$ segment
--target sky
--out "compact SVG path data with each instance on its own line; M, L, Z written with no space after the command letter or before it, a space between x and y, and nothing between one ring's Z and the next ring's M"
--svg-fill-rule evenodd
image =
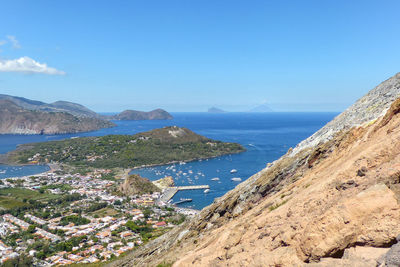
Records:
M265 102L276 111L342 111L378 84L400 71L400 22L399 17L400 1L381 0L373 1L337 1L219 0L145 0L110 1L52 0L5 0L0 2L0 93L14 95L47 102L62 100L80 103L98 112L116 112L126 109L147 110L163 108L169 111L205 111L212 105L230 111L246 111Z

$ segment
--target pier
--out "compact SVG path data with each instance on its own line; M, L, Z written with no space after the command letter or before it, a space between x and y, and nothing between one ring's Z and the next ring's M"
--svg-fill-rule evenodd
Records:
M176 205L187 202L192 202L192 199L188 198L186 199L181 199L181 200L174 203L172 204Z
M192 186L183 186L169 187L165 189L161 197L160 196L160 201L164 202L168 202L178 191L185 190L195 190L208 189L210 188L209 185L194 185Z

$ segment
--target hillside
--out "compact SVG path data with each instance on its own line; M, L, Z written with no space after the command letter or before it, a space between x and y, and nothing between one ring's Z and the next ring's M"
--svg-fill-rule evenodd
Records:
M78 117L102 118L97 113L79 104L65 101L59 101L49 104L40 101L32 100L26 98L1 94L0 95L0 100L8 100L12 102L18 106L23 109L29 110L33 110L47 112L62 112L71 114Z
M100 168L111 168L116 167L131 168L146 165L156 165L179 161L187 161L213 157L227 154L238 153L245 150L241 145L234 143L228 143L212 140L197 134L185 128L181 128L173 126L133 135L111 135L99 137L89 137L77 138L65 140L21 145L18 149L8 154L8 161L18 163L27 163L31 161L37 161L42 163L53 162L62 163L77 166L90 166Z
M109 266L154 266L161 263L177 266L399 266L397 237L400 233L400 153L400 73L378 86L315 134L282 157L248 179L204 209L198 216L118 261L112 262Z
M149 112L138 111L132 110L126 110L116 115L112 116L111 115L111 119L116 120L166 120L173 119L172 115L171 115L166 111L162 109L157 109Z
M112 123L105 120L93 117L78 117L66 112L48 112L41 110L31 110L23 108L8 99L0 99L0 134L54 134L73 133L91 131L116 126Z

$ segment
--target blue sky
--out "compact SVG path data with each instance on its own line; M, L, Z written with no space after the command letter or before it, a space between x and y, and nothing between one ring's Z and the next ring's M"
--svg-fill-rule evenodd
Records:
M16 95L48 102L66 100L83 104L97 111L120 111L127 108L145 110L161 107L171 111L203 111L212 105L232 111L244 111L265 102L278 111L341 111L382 81L400 71L400 38L399 1L237 1L233 0L171 1L167 0L153 1L60 1L29 1L7 0L1 2L0 16L0 93Z

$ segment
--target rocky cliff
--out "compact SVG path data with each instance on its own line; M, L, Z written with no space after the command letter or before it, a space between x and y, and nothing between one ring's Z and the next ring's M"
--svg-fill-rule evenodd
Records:
M132 110L126 110L116 115L112 116L111 115L111 119L116 120L166 120L173 119L172 115L171 115L166 111L162 109L157 109L149 112L138 111Z
M378 266L399 266L397 237L400 233L400 100L396 100L400 93L400 73L377 87L311 137L301 143L294 149L220 198L215 200L213 204L203 209L198 216L127 256L110 264L116 266L154 266L160 263L171 264L175 266Z
M134 174L127 177L123 183L121 184L119 188L120 192L127 196L133 196L131 195L150 193L162 191L160 189L149 180L138 175Z
M105 120L93 117L78 117L66 112L48 112L41 110L31 110L23 108L12 101L7 99L0 99L0 134L52 134L73 133L91 131L115 126L113 123Z

